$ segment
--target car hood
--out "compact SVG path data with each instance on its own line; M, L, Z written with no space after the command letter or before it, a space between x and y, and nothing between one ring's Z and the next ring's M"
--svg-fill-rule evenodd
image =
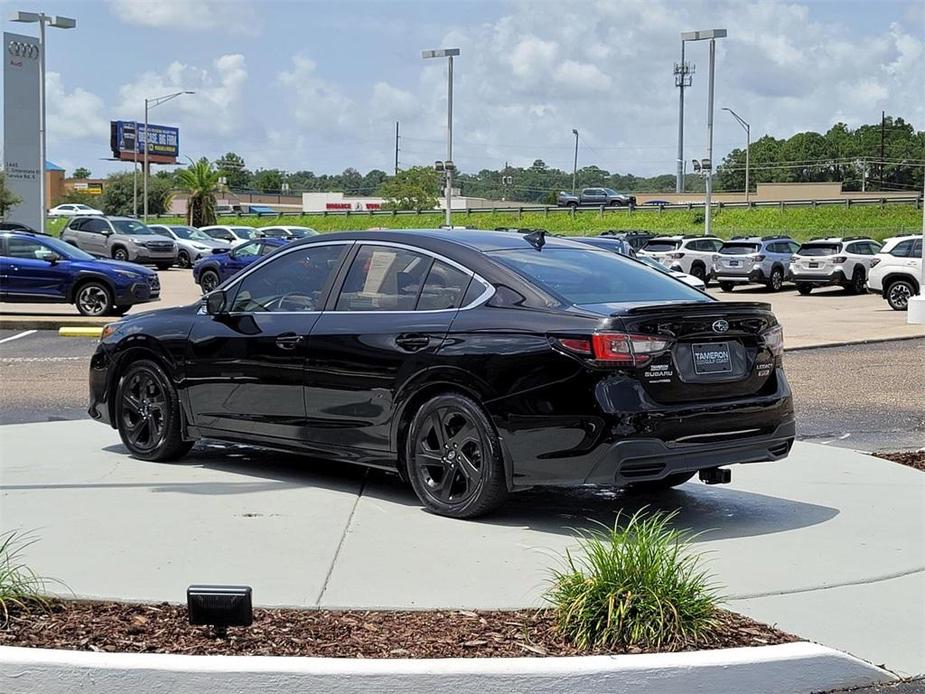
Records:
M140 277L156 276L156 271L134 263L114 260L101 259L97 260L70 260L70 268L101 271L114 270L130 271Z

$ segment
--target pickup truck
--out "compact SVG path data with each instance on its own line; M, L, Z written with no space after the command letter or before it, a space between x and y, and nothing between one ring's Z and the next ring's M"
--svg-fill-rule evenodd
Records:
M577 195L563 191L558 194L557 203L558 207L593 207L608 206L612 207L634 205L636 204L636 198L632 195L620 193L608 188L585 188Z

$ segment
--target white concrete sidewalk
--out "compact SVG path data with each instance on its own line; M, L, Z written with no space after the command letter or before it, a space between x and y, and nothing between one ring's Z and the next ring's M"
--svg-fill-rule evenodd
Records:
M916 470L846 450L798 443L787 462L734 467L732 485L712 487L693 482L661 497L627 499L612 491L534 491L515 495L500 513L479 521L456 521L427 514L396 477L329 462L314 462L295 456L219 444L198 447L179 464L146 463L127 457L114 430L90 421L0 426L0 528L31 530L40 541L28 549L29 564L39 573L61 579L74 594L85 597L183 602L187 584L205 582L251 584L257 604L362 608L495 608L539 605L549 569L558 554L573 544L573 528L612 522L617 510L680 509L676 524L700 533L697 548L706 550L732 608L904 674L925 673L925 514L925 476Z

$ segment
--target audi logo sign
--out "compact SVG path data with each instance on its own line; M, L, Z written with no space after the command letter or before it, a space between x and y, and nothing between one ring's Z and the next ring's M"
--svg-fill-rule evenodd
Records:
M19 58L38 59L39 55L39 45L20 41L10 41L8 45L7 50L10 56Z

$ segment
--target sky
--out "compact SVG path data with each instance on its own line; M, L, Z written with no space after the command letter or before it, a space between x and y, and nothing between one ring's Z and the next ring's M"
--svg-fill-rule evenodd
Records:
M109 161L109 120L143 120L144 99L183 90L196 91L151 110L150 122L180 127L181 157L216 159L229 150L242 155L248 167L338 173L347 168L393 170L395 121L400 121L402 168L445 158L446 60L421 60L421 49L456 46L453 161L465 172L528 165L538 158L564 170L571 170L575 127L580 133L579 166L594 164L613 172L649 175L675 172L679 99L671 69L680 56L680 31L724 27L729 36L717 42L714 160L744 144L744 131L721 107L728 106L750 123L753 140L766 133L782 138L803 130L825 131L837 120L855 126L879 121L881 109L925 129L925 3L921 0L687 0L479 1L471 0L292 2L265 0L135 0L55 1L0 0L4 31L32 34L37 26L6 21L13 10L41 11L77 18L77 30L48 29L47 72L48 158L70 172L82 165L98 176L130 166ZM692 87L686 91L685 159L706 156L708 43L688 43L687 58L697 65Z

